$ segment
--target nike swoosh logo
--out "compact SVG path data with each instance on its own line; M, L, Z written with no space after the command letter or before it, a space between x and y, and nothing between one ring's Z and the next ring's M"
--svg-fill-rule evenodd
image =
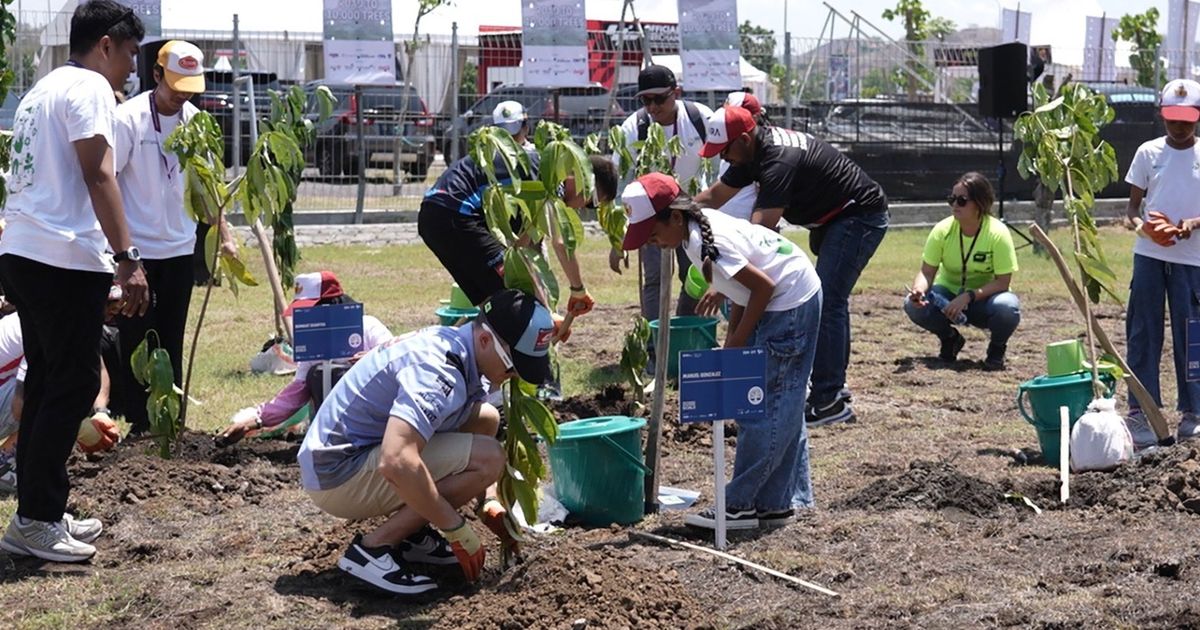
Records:
M389 554L383 557L386 561L386 562L374 557L360 546L360 550L368 559L369 563L384 572L390 572L395 570L398 568L394 561Z

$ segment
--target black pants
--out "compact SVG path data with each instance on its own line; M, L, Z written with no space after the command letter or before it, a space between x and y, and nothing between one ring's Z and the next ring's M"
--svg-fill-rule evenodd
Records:
M119 379L125 398L126 419L130 422L132 432L144 432L150 428L146 407L147 395L146 386L137 382L130 366L130 358L149 330L156 331L159 344L150 343L149 348L162 347L169 353L177 386L182 384L182 367L184 334L193 286L193 266L191 254L178 257L159 260L144 260L143 264L150 291L150 305L144 316L130 318L118 315L116 322L121 337L122 364L115 380Z
M112 282L112 274L58 268L13 255L2 255L0 259L0 275L9 299L20 312L24 351L28 366L25 383L24 406L16 453L18 484L18 514L29 519L55 522L60 520L66 507L70 487L66 463L76 440L81 421L89 414L100 387L100 342L107 294Z
M491 234L484 217L470 216L425 201L421 206L418 217L418 232L425 243L450 274L473 304L478 305L505 288L503 273L505 247Z

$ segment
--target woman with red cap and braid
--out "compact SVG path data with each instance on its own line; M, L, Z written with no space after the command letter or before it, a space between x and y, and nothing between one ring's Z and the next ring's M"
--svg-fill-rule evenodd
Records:
M635 179L625 190L621 198L630 216L623 248L630 251L648 243L667 250L681 247L715 289L733 301L725 347L761 346L767 353L766 419L738 421L738 442L733 477L727 486L727 525L731 530L783 525L793 520L794 508L812 507L812 497L804 406L808 381L812 368L821 310L821 284L813 266L801 249L771 229L700 207L684 193L674 179L658 172ZM685 517L687 525L715 529L715 512L710 509Z

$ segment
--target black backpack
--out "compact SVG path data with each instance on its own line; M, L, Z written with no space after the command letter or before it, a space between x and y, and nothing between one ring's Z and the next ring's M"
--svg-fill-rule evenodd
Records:
M688 118L703 141L707 140L705 121L700 111L694 102L684 100L683 104ZM644 107L638 109L637 114L637 141L643 141L646 139L650 122L650 118Z

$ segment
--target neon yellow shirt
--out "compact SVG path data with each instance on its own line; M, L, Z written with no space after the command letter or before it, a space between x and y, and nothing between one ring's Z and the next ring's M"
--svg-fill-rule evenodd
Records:
M1019 269L1014 245L1008 228L1001 222L993 217L985 215L977 237L961 235L960 225L953 216L943 219L931 230L924 247L922 259L926 264L939 268L933 283L957 294L965 289L978 289L990 282L997 276L1014 273ZM963 249L968 250L969 254L966 264L966 284L962 287L963 261ZM960 248L960 234L962 243Z

